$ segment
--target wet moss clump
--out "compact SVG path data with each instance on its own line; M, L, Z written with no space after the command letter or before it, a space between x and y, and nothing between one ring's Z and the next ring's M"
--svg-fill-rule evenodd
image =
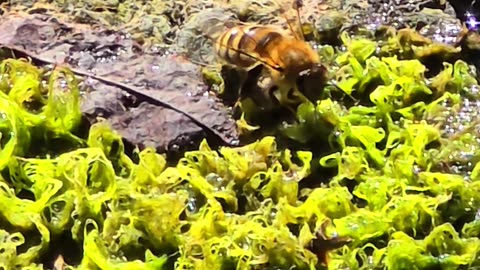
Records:
M63 255L68 269L413 269L463 269L480 267L479 250L480 167L475 118L452 133L445 115L453 115L475 99L478 84L469 66L461 60L445 63L437 74L427 76L426 64L407 48L418 50L412 43L376 42L366 38L343 36L345 50L336 53L331 69L336 88L327 89L322 100L299 105L296 120L282 126L281 134L303 146L303 150L280 147L277 137L267 136L241 147L212 149L205 139L196 151L187 152L175 166L168 166L165 157L148 148L127 155L120 135L102 121L91 126L87 136L80 135L82 120L79 108L80 92L74 76L66 69L42 70L25 61L8 59L0 63L0 130L2 134L0 144L0 268L50 269L57 255ZM325 141L319 148L307 147L317 140ZM318 173L323 169L333 171L334 177ZM334 96L340 96L351 102L339 102ZM77 250L78 256L68 256L69 250ZM462 165L467 169L456 171L451 168Z

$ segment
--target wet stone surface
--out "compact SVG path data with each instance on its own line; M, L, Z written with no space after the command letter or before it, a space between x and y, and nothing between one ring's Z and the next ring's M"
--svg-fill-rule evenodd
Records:
M452 7L448 2L432 0L370 0L366 1L346 1L347 9L351 11L348 16L350 19L345 25L346 28L362 25L371 30L374 30L383 25L393 26L397 29L408 27L415 29L425 36L439 42L449 44L458 36L461 28L461 21L456 18L456 14Z

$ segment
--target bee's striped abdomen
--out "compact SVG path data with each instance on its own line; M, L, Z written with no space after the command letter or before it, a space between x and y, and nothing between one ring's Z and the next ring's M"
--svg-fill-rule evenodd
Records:
M229 29L218 38L216 45L216 52L220 57L230 64L245 68L251 67L258 63L258 59L264 60L269 57L268 50L271 44L278 42L283 36L279 33L275 31L270 27L266 27L257 25L252 25L250 26L238 26Z

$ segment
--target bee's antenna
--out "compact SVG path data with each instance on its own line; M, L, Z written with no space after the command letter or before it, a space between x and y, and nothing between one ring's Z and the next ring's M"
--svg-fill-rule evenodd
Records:
M299 31L298 31L301 36L302 40L306 40L305 39L303 32L303 28L301 19L300 14L300 8L304 7L303 0L294 0L293 3L293 7L296 11L297 15L297 19L298 23Z
M290 22L290 20L286 14L286 11L284 7L276 0L271 0L278 5L283 18L285 19L288 26L288 27L295 37L295 38L300 40L304 40L304 39L302 28L300 24L299 27L301 27L297 30L295 30L295 29ZM300 5L295 2L299 1L301 6L304 3L300 0L294 0L294 4L292 5L295 7ZM299 12L298 8L296 8L297 12L298 15L299 13ZM300 20L299 16L298 19Z

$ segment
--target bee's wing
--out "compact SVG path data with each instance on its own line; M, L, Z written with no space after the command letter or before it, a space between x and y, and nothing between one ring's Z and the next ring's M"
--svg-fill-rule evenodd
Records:
M271 56L269 50L263 50L261 54L255 53L254 57L260 62L266 66L278 71L281 71L283 67L279 64L277 60ZM285 30L280 27L270 26L266 27L262 27L264 32L265 30L270 37L267 37L267 41L272 36L282 36L286 35ZM240 29L245 36L247 38L256 46L263 47L263 40L258 40L249 33L244 32L245 27Z

